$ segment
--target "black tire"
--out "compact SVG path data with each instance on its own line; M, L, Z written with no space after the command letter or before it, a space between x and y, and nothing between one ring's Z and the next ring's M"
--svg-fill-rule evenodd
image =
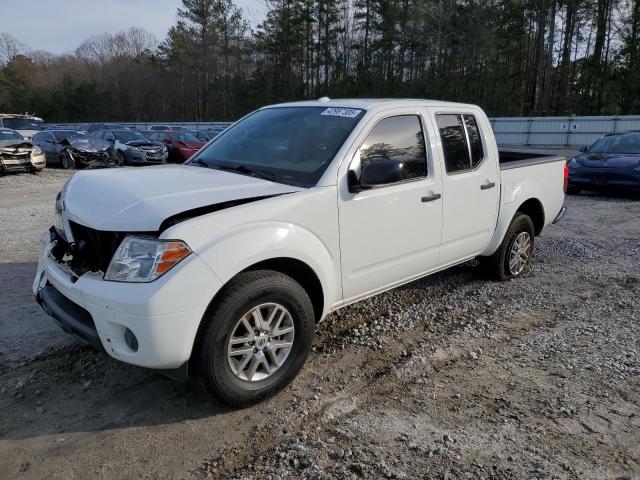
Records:
M279 272L267 270L258 270L241 273L225 287L212 304L203 318L204 325L198 338L194 358L194 365L197 378L205 390L215 398L227 404L238 407L245 407L256 403L278 392L292 381L304 364L312 343L314 327L314 315L312 303L306 291L293 279ZM268 302L277 303L285 307L290 314L294 328L293 344L286 358L279 368L266 378L252 382L239 378L232 370L227 357L228 342L238 321L253 308Z
M114 156L114 160L115 166L120 167L124 166L126 162L126 158L123 152L119 151L116 151Z
M63 150L60 154L60 164L63 169L67 170L71 169L72 170L76 168L75 161L67 150Z
M569 195L579 195L581 192L581 188L580 188L576 186L568 186L567 189L566 193Z
M535 236L535 231L533 223L530 217L524 213L517 212L511 222L506 232L501 244L493 255L486 257L480 257L481 265L485 274L491 278L501 281L504 281L524 275L530 269L530 261L533 255ZM525 231L529 236L530 240L529 254L527 261L523 270L518 273L514 274L510 271L509 264L509 254L517 237Z

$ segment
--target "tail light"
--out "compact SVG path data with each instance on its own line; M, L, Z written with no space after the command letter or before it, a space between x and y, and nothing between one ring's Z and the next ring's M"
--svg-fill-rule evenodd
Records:
M567 192L569 176L569 168L567 163L564 164L563 179L564 177L563 186L563 190L565 194Z

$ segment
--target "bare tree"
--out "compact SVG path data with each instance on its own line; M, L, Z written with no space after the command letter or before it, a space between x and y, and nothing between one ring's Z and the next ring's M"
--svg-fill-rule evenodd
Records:
M23 54L27 50L26 46L20 42L14 37L7 33L0 32L0 65L5 65L11 61L16 55Z

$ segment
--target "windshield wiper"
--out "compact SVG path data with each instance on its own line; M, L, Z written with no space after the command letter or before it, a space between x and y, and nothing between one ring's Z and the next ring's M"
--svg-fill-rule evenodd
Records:
M271 180L275 179L275 174L272 172L252 169L243 164L239 165L230 165L212 164L211 167L213 168L217 168L221 170L230 171Z
M210 168L214 168L211 165L204 161L199 159L197 159L189 161L189 164L193 164L200 165Z
M194 164L220 170L229 171L261 178L272 180L276 177L275 173L267 171L252 169L243 164L237 165L223 165L223 164L205 161L198 158L190 161L190 164Z

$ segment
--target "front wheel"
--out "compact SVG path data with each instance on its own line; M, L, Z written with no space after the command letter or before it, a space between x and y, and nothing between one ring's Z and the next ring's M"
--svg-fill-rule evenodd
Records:
M117 167L121 167L125 165L126 160L125 155L122 151L117 150L115 151L114 160L114 165Z
M203 320L206 324L198 342L195 359L197 377L207 392L223 402L234 406L243 407L256 403L274 394L286 386L297 374L304 364L312 343L314 324L313 308L308 294L295 280L281 273L267 270L242 272L219 294Z
M493 255L486 257L481 257L480 259L485 271L490 277L503 281L521 276L529 270L530 266L530 261L533 254L535 232L533 223L531 219L528 215L521 213L516 213L506 233L500 246Z
M75 166L76 167L74 158L68 150L63 150L60 155L60 163L63 169L67 170L70 169L75 169Z

